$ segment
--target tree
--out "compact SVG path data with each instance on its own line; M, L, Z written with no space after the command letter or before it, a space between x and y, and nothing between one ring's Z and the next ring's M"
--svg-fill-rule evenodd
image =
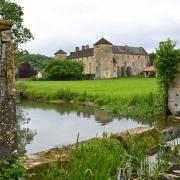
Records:
M13 25L12 31L15 39L14 41L15 41L16 46L18 46L18 44L24 43L28 41L33 38L33 37L29 29L25 28L23 25L23 15L24 15L22 7L13 2L12 2L9 0L0 0L0 15L2 19L8 20L12 21Z
M33 76L37 74L37 71L33 69L32 65L28 62L23 62L18 68L18 74L19 78L28 78Z
M43 55L37 54L31 54L27 52L23 51L25 52L21 52L17 54L16 53L15 60L16 66L17 66L22 63L27 61L31 63L33 67L34 68L38 70L41 70L45 68L48 63L49 62L53 60L53 58L52 57L48 57Z
M80 63L74 61L66 60L54 60L50 62L45 69L45 75L48 80L77 80L82 79L83 65Z
M156 57L154 63L156 71L158 76L157 76L159 84L160 93L162 101L162 107L166 118L169 112L168 107L168 90L175 76L175 75L178 71L179 54L178 50L175 49L176 43L173 41L169 39L167 41L161 42L160 41L159 46L157 50L156 51Z

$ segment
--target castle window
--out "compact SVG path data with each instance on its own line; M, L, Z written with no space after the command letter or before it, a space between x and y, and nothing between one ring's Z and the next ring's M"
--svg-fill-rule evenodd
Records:
M135 62L133 62L133 68L135 66Z
M140 59L140 56L138 56L138 59Z
M126 57L129 59L129 56Z
M117 62L115 58L113 58L113 64L116 64Z
M124 62L124 66L127 66L127 62Z
M88 60L88 57L87 58Z
M133 57L134 59L134 56Z

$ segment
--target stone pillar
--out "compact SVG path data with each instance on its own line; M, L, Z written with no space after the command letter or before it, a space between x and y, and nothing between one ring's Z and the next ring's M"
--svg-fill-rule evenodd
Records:
M13 151L17 149L17 145L16 124L16 110L15 99L14 68L14 58L13 56L14 46L12 42L12 32L11 34L12 23L8 21L0 20L0 159L2 159L6 157L12 153Z
M179 73L177 73L174 80L169 89L168 96L168 105L169 109L172 114L172 115L179 116L180 116L180 63L179 66Z

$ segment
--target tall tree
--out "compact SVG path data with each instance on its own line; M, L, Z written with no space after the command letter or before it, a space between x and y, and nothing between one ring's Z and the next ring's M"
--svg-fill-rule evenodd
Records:
M53 58L52 57L48 57L44 55L36 54L31 54L25 51L17 54L15 60L16 58L15 64L16 62L16 66L17 66L23 62L27 61L31 63L34 68L38 70L43 70L48 63L49 62L53 60Z
M32 39L33 39L33 37L29 29L24 27L23 24L23 17L24 13L23 12L23 8L17 4L13 2L10 0L0 0L0 13L1 19L9 20L13 22L13 26L12 31L14 35L15 40L14 40L16 45L24 43Z

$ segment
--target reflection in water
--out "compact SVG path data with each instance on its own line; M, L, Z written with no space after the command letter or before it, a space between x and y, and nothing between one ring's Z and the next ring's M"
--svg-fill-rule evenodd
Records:
M22 107L17 107L16 118L17 116L17 134L18 148L17 146L18 155L23 156L26 152L26 145L31 143L33 140L33 138L36 133L31 130L28 128L24 128L23 125L25 125L29 123L30 119L26 117L26 115L21 108Z
M51 148L57 145L61 145L59 146L75 143L76 139L78 132L80 135L80 140L86 140L95 137L97 134L102 136L103 132L111 133L114 133L133 128L141 126L150 126L146 124L144 125L141 123L129 118L119 118L114 116L110 113L106 111L101 110L91 106L72 104L61 104L25 102L21 105L25 113L28 113L28 117L31 119L28 124L20 125L27 130L31 129L36 131L37 133L34 137L32 142L26 146L27 153L33 153ZM30 133L30 137L33 137L33 133ZM27 143L21 142L22 146Z

